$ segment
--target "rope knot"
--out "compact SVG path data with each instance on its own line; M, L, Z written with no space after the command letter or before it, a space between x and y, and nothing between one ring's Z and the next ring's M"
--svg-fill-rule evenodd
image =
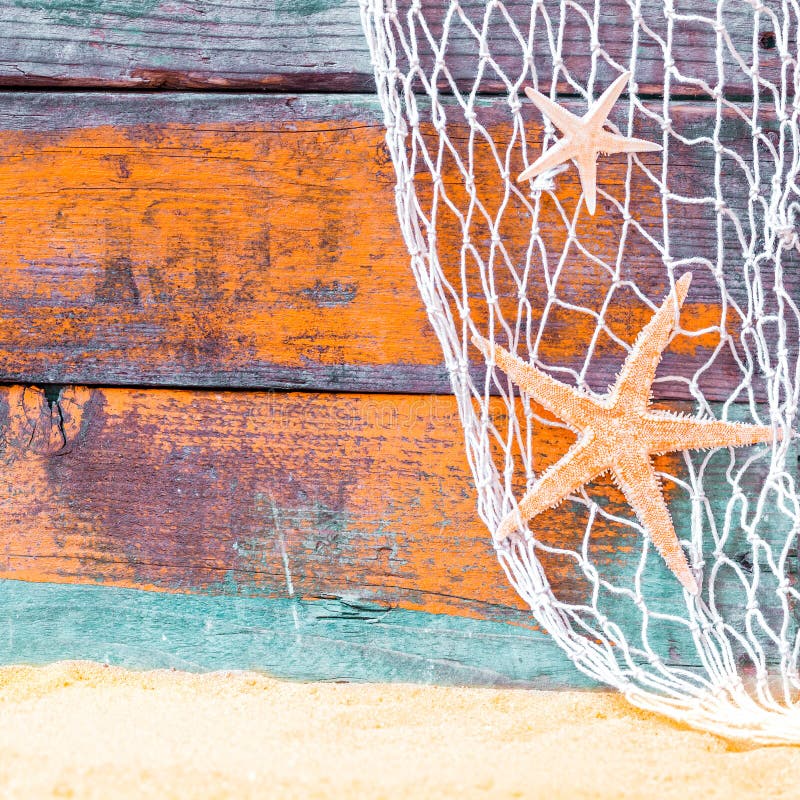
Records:
M800 249L800 237L797 231L793 226L787 225L775 229L776 234L781 240L785 248L788 249L795 248Z
M781 242L785 249L800 248L800 235L795 225L787 218L785 214L779 212L770 214L767 219L767 225L775 234Z

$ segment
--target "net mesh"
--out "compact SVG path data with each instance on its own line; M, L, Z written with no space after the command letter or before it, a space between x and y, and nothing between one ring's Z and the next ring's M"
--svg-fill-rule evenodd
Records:
M798 454L794 437L800 388L800 261L798 257L800 68L797 49L798 1L542 0L517 2L360 0L397 181L396 208L417 283L442 349L458 405L481 518L493 532L547 466L576 438L486 361L470 342L476 332L572 386L605 393L641 329L682 273L693 271L692 288L653 387L656 406L724 419L776 425L785 435L772 445L685 452L655 459L678 534L702 586L699 598L684 593L611 483L599 478L553 511L532 519L519 536L496 546L499 560L513 586L581 671L624 692L633 702L709 730L768 742L800 741L799 689L800 617ZM515 177L561 136L522 94L531 85L580 116L612 81L629 70L630 83L609 117L608 130L659 142L664 151L600 159L597 213L586 214L576 170L568 164L521 185Z

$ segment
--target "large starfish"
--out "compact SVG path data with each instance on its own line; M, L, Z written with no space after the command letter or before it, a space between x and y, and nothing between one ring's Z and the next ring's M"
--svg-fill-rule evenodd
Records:
M531 87L525 89L526 94L565 136L519 175L517 180L521 182L534 177L570 159L574 161L578 168L587 210L593 216L596 209L596 161L599 154L609 154L654 151L662 150L660 145L637 138L621 136L602 129L610 112L631 74L627 72L618 77L606 90L581 119Z
M519 504L518 509L504 519L495 533L495 541L501 541L521 530L523 522L556 505L591 480L610 470L645 531L670 569L689 592L698 594L698 587L677 536L650 456L679 450L749 445L773 440L780 433L772 427L689 417L650 408L651 386L663 351L668 343L691 281L691 272L682 277L640 334L616 381L607 394L599 399L559 381L482 337L473 336L473 342L489 360L493 360L532 398L562 420L579 435L577 441L559 461L544 472Z

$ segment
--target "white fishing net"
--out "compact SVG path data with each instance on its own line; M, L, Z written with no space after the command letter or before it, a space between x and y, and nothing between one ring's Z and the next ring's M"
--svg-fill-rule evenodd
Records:
M397 181L397 211L419 289L441 346L460 412L481 518L492 533L549 464L566 451L576 437L522 393L503 371L487 364L470 339L476 332L570 385L605 393L639 332L683 273L693 272L692 287L653 387L656 405L693 414L776 426L784 435L772 444L680 453L655 459L675 526L702 590L699 598L683 592L617 490L606 479L595 480L556 509L536 517L496 549L502 567L535 616L581 671L622 691L636 704L723 734L769 742L800 741L800 617L798 453L794 438L800 389L800 265L797 224L800 217L800 70L797 41L799 0L534 0L360 0ZM515 177L561 136L522 92L534 86L580 116L616 77L630 71L629 84L609 117L608 130L661 143L663 152L608 156L599 160L597 213L587 215L575 167L569 163L525 184Z

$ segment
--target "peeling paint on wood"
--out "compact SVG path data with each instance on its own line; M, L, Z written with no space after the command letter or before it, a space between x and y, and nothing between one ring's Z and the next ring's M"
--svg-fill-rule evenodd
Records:
M0 664L42 664L62 659L86 659L134 669L174 668L192 671L253 669L282 678L331 681L383 681L450 684L533 686L543 689L596 686L577 671L557 645L542 632L493 622L384 607L348 612L357 605L343 598L314 601L272 600L223 596L170 595L114 588L0 581Z
M0 0L0 86L322 90L326 95L6 93L0 116L0 269L0 379L30 384L0 388L0 576L37 582L0 581L0 663L88 657L132 667L259 668L288 678L587 685L554 644L531 626L531 617L507 584L477 514L452 397L439 350L425 319L395 219L392 167L383 143L382 115L376 97L334 94L375 88L356 3L337 0L273 0L256 12L248 3L170 5L161 0ZM597 389L607 385L624 356L611 334L630 342L651 310L623 289L611 307L589 379ZM595 324L565 310L554 313L539 355L545 364L579 366ZM619 575L633 570L643 542L629 530L601 522L588 543L592 559ZM677 70L715 85L714 28L700 25L676 44ZM713 149L677 146L671 154L676 192L708 195ZM535 534L545 542L574 546L586 522L582 506L570 503L535 520ZM662 266L645 240L631 236L624 267L655 302L663 296ZM687 306L687 327L698 330L718 323L722 305L715 279L698 272ZM565 280L574 303L589 306L604 294L607 275L577 254ZM577 231L595 257L612 261L619 216L604 206ZM393 396L85 388L71 383L398 392ZM688 208L674 258L713 248L708 208ZM692 370L720 341L714 334L674 340L664 371ZM697 102L671 108L673 127L687 139L710 136L714 107ZM644 36L636 53L640 92L661 92L663 61L657 41ZM620 64L631 55L617 22L629 25L628 3L609 0L600 39ZM569 561L545 555L546 570L564 599L581 603L587 588ZM587 27L579 24L567 27L563 62L582 86L588 70ZM701 380L707 399L726 399L738 377L727 350ZM474 44L456 24L447 49L458 84L472 82ZM529 219L512 201L504 216L502 239L516 259L529 241ZM656 560L645 585L649 603L666 610L678 601L675 581ZM660 195L636 173L634 209L658 239ZM501 100L480 100L476 111L498 144L508 143L507 108ZM496 167L486 147L477 144L476 169L488 210L498 208ZM673 663L696 664L686 635L667 631L650 644ZM751 52L751 7L726 6L733 46ZM745 115L728 110L717 133L734 150L751 142ZM534 442L540 468L565 451L569 436L545 429ZM726 55L724 89L745 102L753 89ZM590 491L612 513L630 517L620 493L601 480ZM541 222L555 250L563 245L563 224L546 198ZM761 78L778 81L779 52L756 44ZM604 164L599 184L615 197L624 189L620 165ZM439 236L445 252L459 253L459 224L444 217ZM580 195L572 172L559 176L559 199L572 208ZM692 512L685 497L666 486L680 531ZM518 44L497 33L495 50L502 65L516 58ZM443 184L458 204L462 180L452 164L445 164ZM452 107L452 142L463 149L470 133ZM756 461L743 478L744 492L757 491L765 474ZM725 454L708 464L710 478L724 488ZM686 398L686 385L659 383L660 398ZM746 571L749 549L741 530L730 536ZM500 304L516 304L517 286L499 281ZM422 8L436 36L440 4L424 0ZM786 291L798 295L799 263L789 262ZM540 117L529 111L530 141L541 142ZM621 613L633 636L642 631L633 608ZM529 0L505 3L513 17L531 12ZM464 0L463 12L477 20L483 0ZM480 90L491 93L503 88L489 69ZM542 76L551 73L549 52L537 42ZM727 248L735 259L743 246L726 226ZM720 599L733 613L746 603L732 592ZM601 60L596 77L604 85L615 73ZM487 242L491 233L477 221L472 239ZM764 136L776 136L775 120L763 118ZM733 185L731 209L747 202ZM681 471L673 457L660 467ZM639 135L654 137L641 118ZM662 4L645 0L646 15Z
M12 387L0 390L0 425L3 431L0 478L0 577L49 582L89 582L166 591L311 599L332 596L435 613L447 613L518 624L530 624L530 617L496 562L489 535L477 515L453 397L446 396L225 393L168 390L70 389L61 395L70 406L66 445L55 451L34 445L28 434L37 396L44 416L48 398ZM594 527L588 552L600 570L621 575L636 569L644 541L634 529L603 520ZM576 548L585 530L588 511L582 504L567 503L534 519L534 535L551 545ZM583 601L587 586L573 560L542 555L557 592L572 603ZM680 588L661 560L654 557L647 569L646 594L655 605L679 602ZM562 430L539 427L533 440L540 470L560 457L574 438ZM720 452L706 468L708 484L720 487L712 500L715 515L724 515L727 451ZM598 480L590 491L611 514L630 519L631 511L609 480ZM741 476L745 494L759 491L765 478L758 459ZM678 455L657 460L660 469L684 475ZM689 508L675 518L679 536L687 536ZM666 492L676 510L684 502L669 483ZM750 549L742 532L742 553ZM501 425L500 403L493 408Z
M337 0L273 0L255 8L248 2L213 3L203 0L178 7L163 0L62 0L44 3L33 0L4 0L0 5L0 83L10 86L44 86L49 85L164 88L208 88L325 91L374 91L372 71L356 3ZM671 33L661 0L643 0L640 11L648 26L639 28L636 49L637 78L642 94L659 94L663 89L663 41L672 40L675 63L671 88L688 96L700 95L699 81L715 87L718 77L715 58L716 32L713 25L684 16ZM758 59L760 79L780 83L781 58L778 48L768 47L769 15L760 15L762 36L753 44L753 8L748 4L727 3L722 16L731 45L748 65ZM567 14L561 47L563 69L581 86L590 70L592 39L587 20L593 18L594 2L563 6L556 0L545 0L543 7L554 21ZM631 8L626 0L606 0L599 23L598 42L610 55L595 62L598 80L607 83L614 74L608 63L627 64L631 59ZM502 10L497 6L488 24L496 62L516 76L522 58L519 43L503 19L504 13L521 26L526 39L531 17L530 0L506 0ZM474 36L457 14L448 29L447 56L453 79L464 89L473 85L478 49ZM537 71L546 91L553 60L548 27L539 11L531 38ZM753 85L726 46L722 52L724 91L736 97L750 97ZM437 0L424 0L419 11L436 42L441 42L445 5ZM461 0L460 11L479 31L483 26L484 0ZM504 86L491 67L485 68L482 91L504 91ZM432 51L424 36L419 36L419 57L424 69L431 67ZM398 4L400 19L405 19L409 0ZM575 90L565 80L558 88L569 93ZM683 75L694 82L679 83Z
M374 98L344 97L179 96L166 103L156 95L10 95L0 116L0 213L3 219L0 302L0 378L20 382L290 388L355 391L450 392L447 376L411 274L395 215L393 171L384 151L381 115ZM607 236L623 219L603 201L595 218L581 218L579 234L590 255L573 253L560 279L561 298L598 311L610 286L610 275L592 259L615 263L619 238ZM652 310L622 284L610 305L588 377L597 390L609 385L625 354L611 334L631 343ZM545 364L579 370L595 330L595 317L561 307L553 308L538 355ZM631 279L657 303L666 290L660 256L644 237L630 231L620 279ZM722 296L715 275L698 267L684 317L686 328L698 330L721 323ZM711 191L713 147L675 148L675 190L695 195ZM673 259L716 248L713 209L698 205L689 210L673 247ZM685 374L720 343L718 333L677 338L666 357L663 372ZM502 237L513 259L524 259L531 223L524 205L511 197L504 212ZM740 373L727 346L700 379L707 398L726 400ZM655 238L660 235L660 194L635 170L633 213ZM688 136L710 135L713 118L705 107L674 107L673 125ZM457 254L443 267L454 277L460 266L461 231L457 220L442 212L439 233L442 251ZM476 167L489 211L501 202L489 148L476 148ZM564 229L553 200L544 198L540 224L553 254L564 248ZM518 286L502 269L496 287L504 313L516 317ZM610 161L600 168L600 185L616 196L625 190L620 164ZM505 113L499 101L481 105L480 119L502 139ZM559 177L559 200L568 206L577 202L580 190L574 169ZM743 122L732 112L721 135L726 144L744 140ZM687 398L686 382L657 383L659 397ZM539 314L548 288L534 275L527 292ZM453 163L444 172L450 197L458 202L463 188ZM800 269L790 268L795 255L787 254L786 291L800 293ZM742 349L729 296L726 323L732 346ZM742 252L732 225L724 227L731 258ZM734 271L726 289L746 309L745 289L736 285ZM471 234L474 242L490 238L491 232L476 217ZM531 138L543 135L538 114L530 113ZM481 297L481 283L473 264L467 274ZM473 350L475 377L482 374L481 356ZM730 205L747 201L744 193L731 191ZM476 302L473 310L478 320L487 312Z

